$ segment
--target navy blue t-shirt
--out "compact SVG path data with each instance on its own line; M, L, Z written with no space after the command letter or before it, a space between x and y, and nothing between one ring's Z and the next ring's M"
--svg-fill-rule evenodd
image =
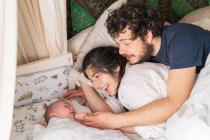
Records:
M160 49L158 53L154 58L155 61L162 63L169 66L171 70L172 69L184 68L196 66L196 72L199 73L200 71L204 66L208 55L210 51L210 32L199 27L191 24L177 23L178 24L173 24L165 27L165 28L161 37L161 45Z

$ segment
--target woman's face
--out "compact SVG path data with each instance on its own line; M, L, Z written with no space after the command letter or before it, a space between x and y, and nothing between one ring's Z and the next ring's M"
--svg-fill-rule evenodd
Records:
M119 71L117 67L116 71L114 75L112 75L108 73L103 72L99 72L92 68L93 67L88 67L85 72L86 74L93 84L95 89L99 90L103 90L107 92L109 95L114 96L116 95L118 83Z

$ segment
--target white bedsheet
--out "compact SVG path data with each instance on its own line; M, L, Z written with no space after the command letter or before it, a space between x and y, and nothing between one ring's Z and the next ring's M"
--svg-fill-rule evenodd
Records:
M119 140L129 140L127 136L126 136L118 130L101 130L96 128L88 127L77 122L73 120L69 119L64 119L52 118L49 123L47 127L45 129L43 126L39 125L34 125L33 136L33 140Z
M166 130L166 137L170 140L209 140L210 138L210 55L209 55L207 60L206 65L202 70L199 75L190 97L179 111L176 113L168 120Z

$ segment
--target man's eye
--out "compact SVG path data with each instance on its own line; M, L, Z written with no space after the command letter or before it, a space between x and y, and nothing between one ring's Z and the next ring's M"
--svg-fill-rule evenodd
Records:
M124 45L130 45L132 43L130 42L126 42L128 43L124 43Z

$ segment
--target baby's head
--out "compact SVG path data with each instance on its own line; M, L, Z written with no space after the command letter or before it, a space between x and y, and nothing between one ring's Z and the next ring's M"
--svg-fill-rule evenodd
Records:
M59 118L68 118L73 119L75 115L75 113L73 107L67 102L63 100L58 100L58 101L51 103L47 108L45 114L45 118L47 122L52 118L54 117Z

